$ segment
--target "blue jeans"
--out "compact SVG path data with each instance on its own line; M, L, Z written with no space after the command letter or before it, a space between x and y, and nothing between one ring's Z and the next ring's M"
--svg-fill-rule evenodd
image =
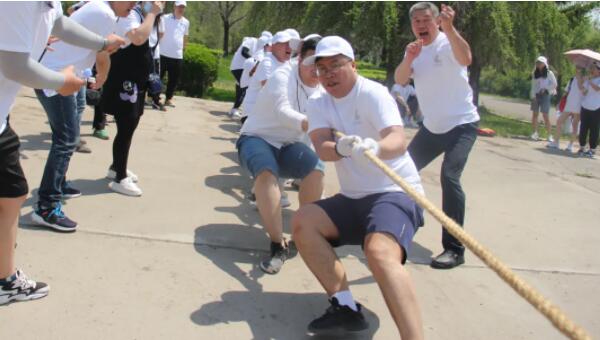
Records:
M47 97L42 90L35 90L37 96L47 114L52 133L52 143L44 171L38 194L39 198L38 205L45 208L53 207L60 202L63 192L68 186L66 179L66 174L71 157L79 142L81 116L85 107L85 86L78 93L67 96L62 96L58 94L51 97Z
M421 127L409 145L408 150L416 166L419 171L440 155L444 154L441 171L442 201L443 212L462 226L464 224L466 196L462 189L460 179L467 162L469 154L476 140L477 135L478 121L457 126L444 134L434 134L425 127ZM464 245L443 227L442 236L442 243L445 250L453 250L459 254L464 254Z
M313 150L303 143L297 142L291 144L285 145L278 149L271 145L261 138L247 135L242 135L238 140L236 144L238 151L238 157L243 168L250 172L254 179L264 171L269 171L278 178L285 178L302 179L308 175L314 170L324 172L324 165Z

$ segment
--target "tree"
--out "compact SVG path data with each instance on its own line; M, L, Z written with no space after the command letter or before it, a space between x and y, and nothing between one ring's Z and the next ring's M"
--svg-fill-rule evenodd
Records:
M243 2L225 1L212 2L212 5L215 7L223 25L223 52L224 56L227 56L229 52L229 41L230 31L233 26L238 23L245 18L246 15L240 15L234 19L234 13L236 9L243 5Z

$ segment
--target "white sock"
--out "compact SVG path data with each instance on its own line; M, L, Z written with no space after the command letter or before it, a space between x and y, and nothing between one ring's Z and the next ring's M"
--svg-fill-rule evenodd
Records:
M350 291L348 290L344 290L346 291L340 291L334 294L331 298L335 298L337 299L340 306L347 306L353 310L358 312L358 308L352 295Z

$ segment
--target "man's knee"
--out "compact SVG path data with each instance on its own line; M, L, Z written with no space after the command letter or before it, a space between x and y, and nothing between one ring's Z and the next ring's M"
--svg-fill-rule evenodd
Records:
M255 181L256 185L270 185L277 184L278 180L276 175L270 170L269 169L265 169L265 170L260 171L258 175L256 176Z
M393 236L385 233L373 233L366 236L364 247L364 252L371 269L385 268L391 265L401 265L403 256L403 250Z

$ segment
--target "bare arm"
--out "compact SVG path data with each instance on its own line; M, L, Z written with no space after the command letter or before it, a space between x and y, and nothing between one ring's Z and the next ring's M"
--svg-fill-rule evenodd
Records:
M343 159L336 151L335 147L336 143L332 130L327 128L320 128L322 129L317 129L311 132L309 135L317 153L320 159L324 161L337 161Z
M396 158L402 155L406 152L407 148L407 143L403 127L398 125L394 125L396 126L391 126L380 131L381 140L378 142L379 146L379 157L382 159L387 160Z
M92 87L95 89L101 88L107 79L108 74L110 67L110 57L108 52L99 52L96 56L96 84Z
M186 34L183 39L183 50L185 50L187 46L188 42L188 37Z
M394 78L396 83L404 86L408 84L413 71L412 66L413 61L417 58L421 51L423 45L423 41L419 39L407 45L404 59L398 66L395 71Z
M126 36L134 45L139 46L145 43L148 39L154 27L154 22L158 13L162 12L162 8L164 7L164 3L159 1L154 1L151 12L147 13L142 24L138 27L127 32Z

